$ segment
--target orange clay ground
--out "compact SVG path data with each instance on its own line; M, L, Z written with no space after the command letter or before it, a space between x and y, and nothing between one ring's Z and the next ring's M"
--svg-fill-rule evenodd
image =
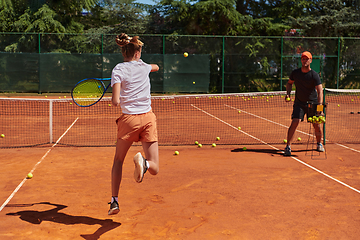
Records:
M160 147L160 172L156 177L146 173L143 183L139 184L134 181L132 157L143 148L136 146L131 147L126 159L119 199L121 210L118 215L107 216L111 194L110 189L110 172L115 148L84 148L52 146L29 148L1 149L0 204L3 204L37 163L33 178L25 181L8 203L0 212L0 240L15 239L205 239L356 239L360 238L360 145L348 145L357 151L350 150L335 144L326 144L327 160L323 153L318 160L311 156L311 152L307 152L305 144L293 145L293 153L295 158L282 156L281 152L266 145L249 145L247 151L242 151L242 146L202 146ZM307 163L320 171L312 169L302 163ZM335 178L348 186L335 181L331 177ZM274 146L280 150L285 146ZM173 155L176 150L181 154Z

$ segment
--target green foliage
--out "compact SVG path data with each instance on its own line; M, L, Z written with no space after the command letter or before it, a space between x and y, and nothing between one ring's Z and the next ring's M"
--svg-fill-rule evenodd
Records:
M296 28L304 29L304 35L307 36L327 37L332 36L341 36L345 37L350 36L358 36L360 33L360 14L351 7L347 7L342 1L338 0L322 0L324 1L319 1L314 9L306 15L297 18L289 17L289 24Z

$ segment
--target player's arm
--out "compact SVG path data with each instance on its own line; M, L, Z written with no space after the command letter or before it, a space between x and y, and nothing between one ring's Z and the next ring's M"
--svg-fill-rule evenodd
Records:
M159 66L156 64L150 64L152 68L151 71L151 72L155 72L159 70Z
M290 98L290 93L291 95L292 88L294 81L294 80L289 79L286 85L286 89L287 95L286 93L285 102L286 100L286 99Z
M120 103L120 97L119 99L120 93L120 83L115 83L112 88L113 88L112 91L112 102L114 106L118 106Z

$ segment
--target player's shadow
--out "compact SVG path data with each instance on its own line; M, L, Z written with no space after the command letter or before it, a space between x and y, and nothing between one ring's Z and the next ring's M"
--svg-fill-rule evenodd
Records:
M120 226L122 223L115 222L111 219L107 219L103 220L85 216L74 216L64 213L58 212L61 210L67 207L67 206L59 204L55 204L48 202L39 202L41 203L29 204L10 204L6 207L18 207L31 206L39 204L44 204L52 206L55 206L55 208L48 210L42 211L30 210L20 211L12 213L7 213L6 215L16 216L20 216L21 220L34 224L40 224L44 221L49 221L62 224L69 225L79 224L96 225L97 223L101 227L92 234L79 235L85 239L92 240L99 239L101 235L107 232Z
M270 149L251 149L243 150L242 148L239 148L231 150L231 152L249 152L266 153L276 155L283 155L283 151L282 150Z
M231 150L231 152L252 152L263 153L267 153L273 155L284 155L284 150L278 149L280 150L272 149L251 149L243 150L242 148L239 148ZM313 150L309 149L307 150L292 150L292 154L291 156L295 157L298 156L294 153L305 152L310 152Z

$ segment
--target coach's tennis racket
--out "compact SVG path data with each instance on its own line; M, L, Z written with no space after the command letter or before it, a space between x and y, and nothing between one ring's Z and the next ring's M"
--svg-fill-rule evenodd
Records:
M80 81L75 85L71 92L71 94L72 98L75 103L76 104L81 107L88 107L93 105L100 101L109 87L111 83L111 82L108 83L106 87L105 86L104 81L109 81L112 79L110 78L88 78Z

